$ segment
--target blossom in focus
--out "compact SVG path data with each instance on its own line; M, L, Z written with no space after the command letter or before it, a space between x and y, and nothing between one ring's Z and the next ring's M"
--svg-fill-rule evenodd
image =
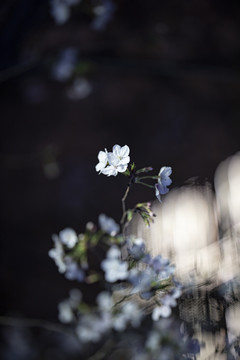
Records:
M70 249L74 247L78 240L78 238L76 233L73 229L69 228L65 228L64 230L60 231L59 235L60 241Z
M114 236L120 231L120 227L113 219L109 217L104 214L100 214L98 219L101 230L108 234L112 236Z
M121 253L118 247L112 246L108 252L107 253L107 257L106 259L102 261L101 266L105 273L105 278L107 281L112 283L117 281L118 280L123 280L127 278L128 276L128 266L127 262L121 262L120 257Z
M99 162L95 167L96 171L101 173L104 168L106 167L108 160L108 153L106 149L104 150L106 151L100 151L98 155L98 158Z
M99 162L96 166L96 171L98 171L103 174L109 176L116 176L119 172L121 173L126 171L131 158L129 156L130 151L129 147L126 145L122 147L117 144L113 146L112 152L108 152L105 148L105 152L101 151L99 152L98 157Z
M170 167L162 167L158 175L158 182L159 183L155 184L155 194L158 200L161 202L161 198L160 195L163 195L169 192L169 189L166 187L169 186L172 182L171 178L170 180L170 176L172 173L172 168Z
M129 156L130 150L128 146L126 145L122 147L116 144L116 145L113 146L113 151L108 154L108 160L111 165L118 167L122 166L126 166L125 170L120 171L120 170L117 171L122 172L126 170L127 166L130 161L130 157Z

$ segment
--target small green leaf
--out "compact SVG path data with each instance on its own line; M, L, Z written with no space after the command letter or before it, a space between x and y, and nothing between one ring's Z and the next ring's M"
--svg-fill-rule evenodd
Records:
M131 165L131 170L132 172L135 168L135 165L134 161Z

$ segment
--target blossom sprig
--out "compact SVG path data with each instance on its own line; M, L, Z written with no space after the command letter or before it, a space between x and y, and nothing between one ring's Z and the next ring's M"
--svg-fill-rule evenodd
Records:
M134 162L130 164L130 150L128 146L113 145L112 152L100 151L98 155L99 163L95 166L98 172L107 176L115 176L120 173L129 178L127 189L122 199L123 213L121 221L122 228L114 219L104 214L100 214L98 220L98 226L91 222L87 223L85 232L78 235L73 229L68 228L53 236L54 248L49 251L49 256L53 258L59 270L68 280L76 280L80 283L85 283L84 294L77 289L71 292L69 298L62 301L58 306L59 314L59 320L72 328L81 345L84 349L90 343L99 350L100 354L107 352L112 353L119 343L129 343L130 338L135 340L128 350L129 358L136 360L140 354L147 360L158 357L160 353L168 356L170 349L174 355L173 359L189 357L189 347L169 319L173 307L177 306L177 299L182 295L182 287L174 279L175 267L166 259L161 256L152 256L148 251L144 239L126 234L125 228L133 218L134 214L139 214L148 228L153 221L155 216L151 208L151 202L141 202L136 204L134 208L125 210L125 201L130 188L135 182L153 188L161 194L167 194L170 183L171 168L163 166L157 176L144 175L154 169L150 167L137 169ZM85 297L86 287L96 285L95 300L88 301ZM158 183L153 185L144 182L150 179ZM167 321L164 326L161 326L162 322Z
M129 209L125 212L126 224L130 223L132 221L134 214L139 214L140 216L143 220L147 228L149 228L152 222L153 224L154 220L155 216L156 218L156 214L152 211L150 202L145 202L143 203L137 203L134 207L133 209Z
M130 151L129 147L126 145L122 147L116 144L112 147L112 152L108 152L105 148L105 151L100 151L98 155L98 158L99 162L96 166L96 171L105 175L110 176L116 176L120 171L120 173L124 173L127 169L130 159L129 155Z
M161 195L167 194L169 190L168 187L172 182L170 176L172 172L172 168L167 166L162 167L157 175L151 176L149 175L145 176L141 176L140 174L149 172L154 169L151 167L145 167L137 170L135 163L130 164L130 155L129 157L130 149L126 144L122 147L117 144L112 147L112 152L108 152L107 150L98 152L98 157L99 163L94 167L99 174L103 174L107 176L117 176L119 172L124 175L129 177L129 181L127 189L125 194L123 198L123 218L125 215L125 201L131 186L134 183L143 185L150 188L155 189L155 195L157 199L161 202ZM146 182L146 180L157 180L157 182L153 185Z

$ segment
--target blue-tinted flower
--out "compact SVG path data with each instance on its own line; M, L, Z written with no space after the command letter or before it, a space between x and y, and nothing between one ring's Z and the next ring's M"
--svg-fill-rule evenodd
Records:
M172 179L171 181L170 176L172 172L172 168L170 167L162 167L158 175L159 176L157 185L156 183L155 186L155 194L158 200L161 202L161 196L159 195L163 195L169 192L169 189L166 187L168 186L172 183Z
M83 282L85 278L85 274L83 270L78 266L76 262L71 259L70 257L66 257L65 261L66 267L65 277L69 280L76 280L80 282Z
M52 75L55 80L63 82L69 79L72 75L74 71L77 60L77 50L74 48L66 48L61 52L58 60L54 65L52 69Z
M128 281L133 285L133 287L132 292L135 293L139 292L141 294L146 294L150 292L151 288L152 281L156 279L156 275L151 268L147 268L143 271L142 271L138 269L134 268L129 271Z
M160 254L152 259L150 264L154 270L156 274L158 274L161 279L167 278L174 273L175 269L175 267L170 265L169 260L161 257Z
M137 238L132 241L129 239L128 251L130 255L131 256L136 260L138 260L144 257L145 253L145 243L143 239L141 238Z
M82 0L51 0L50 3L50 12L56 23L56 24L61 25L67 22L70 17L71 12L70 7L74 5L76 5Z
M100 214L98 219L101 230L112 236L114 236L120 231L120 227L113 219L109 217L104 214Z
M101 0L102 4L95 6L93 10L95 17L91 25L94 30L104 30L108 22L110 21L115 10L115 6L113 2L110 0Z

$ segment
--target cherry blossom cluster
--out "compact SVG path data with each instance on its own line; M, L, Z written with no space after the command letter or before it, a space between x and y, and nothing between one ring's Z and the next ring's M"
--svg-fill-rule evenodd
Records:
M155 216L152 211L150 202L137 204L131 209L126 209L126 199L131 186L136 183L155 188L155 196L161 201L160 195L166 194L171 183L170 175L172 171L170 167L162 167L158 175L154 176L144 175L153 169L149 167L137 169L134 163L130 164L130 150L128 146L122 146L115 144L110 152L101 150L98 155L99 163L95 166L97 173L115 177L120 172L129 179L127 189L122 199L123 215L119 224L112 218L103 213L98 216L98 226L92 222L87 223L84 232L77 234L75 230L67 228L53 235L54 247L49 251L49 255L54 261L60 273L64 274L67 279L79 284L77 288L70 290L69 297L58 304L59 320L71 329L83 348L82 358L87 359L89 355L83 351L86 345L91 344L97 353L103 345L111 347L107 350L111 353L118 344L126 342L131 345L127 347L128 359L138 359L140 354L144 360L158 359L159 353L167 359L184 359L186 354L188 359L192 359L199 350L199 346L190 346L193 350L189 351L189 342L186 342L186 334L181 334L180 325L171 319L172 309L177 306L177 302L183 291L182 285L177 282L174 276L175 269L174 265L160 255L153 256L148 252L144 239L126 233L126 228L132 220L135 213L140 215L146 226L150 226ZM95 301L88 301L87 290L88 285L91 293L95 287ZM144 180L154 180L155 184L151 185ZM84 293L81 287L84 283Z
M130 159L129 155L130 151L129 147L126 145L122 147L116 144L112 147L112 152L108 152L105 148L105 151L100 151L98 155L98 158L99 162L96 166L96 171L105 175L110 176L116 176L120 171L120 173L124 173L127 169Z

